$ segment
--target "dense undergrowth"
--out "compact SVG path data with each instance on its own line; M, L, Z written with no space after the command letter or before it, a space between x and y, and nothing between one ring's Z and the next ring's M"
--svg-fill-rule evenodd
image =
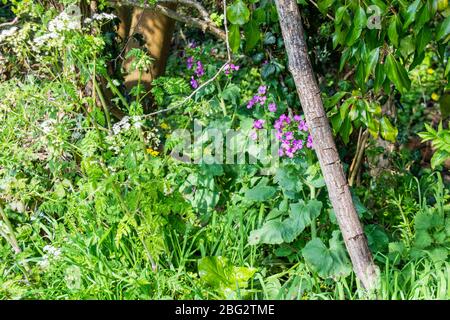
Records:
M438 157L431 160L414 144L420 131L425 139L440 140L442 155L449 149L448 130L441 127L437 138L435 118L440 116L436 95L442 86L444 67L438 65L434 48L427 49L426 58L410 73L411 89L393 102L399 108L394 125L385 125L382 135L387 141L394 135L395 145L388 154L375 136L369 139L364 162L352 188L355 205L364 225L370 248L380 269L380 285L378 291L368 295L359 287L352 270L313 149L314 145L302 116L294 85L286 69L278 27L267 27L260 49L247 54L235 54L233 62L215 80L173 111L152 116L143 114L150 97L140 84L127 93L119 71L110 72L120 45L112 32L117 19L104 13L82 26L70 17L31 1L14 1L14 13L5 5L0 19L10 20L15 14L21 17L21 25L1 32L0 67L0 298L5 299L293 299L448 299L450 295L450 216L448 171ZM181 38L174 44L165 75L155 80L152 89L153 108L163 109L184 101L185 97L213 76L226 61L226 48L212 39L200 41L202 34L191 31L185 41ZM196 164L181 162L171 156L181 138L176 129L191 129L194 119L201 126L225 133L228 129L240 129L243 134L235 142L238 150L244 149L266 128L274 128L282 145L279 163L258 161L252 164L211 164L213 145L209 136L201 136L206 143L189 151L203 153L203 160ZM337 80L331 68L334 56L316 56L320 82L331 117L336 86L348 90L351 80ZM335 132L347 174L355 151L358 129L355 125L355 132ZM129 53L135 60L134 67L142 72L153 62L140 49ZM321 32L312 40L318 52L327 53L325 35ZM120 120L108 111L110 104L127 115ZM387 166L380 166L380 154ZM277 20L271 15L267 25Z

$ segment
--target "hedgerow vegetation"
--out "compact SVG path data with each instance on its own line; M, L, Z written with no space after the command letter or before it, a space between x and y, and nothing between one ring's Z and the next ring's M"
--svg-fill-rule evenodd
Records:
M96 1L97 7L86 16L76 0L52 1L12 0L0 4L0 299L446 299L450 298L450 135L449 126L450 104L450 9L446 0L386 1L296 1L301 9L310 56L356 208L380 275L377 290L367 293L356 279L331 203L288 64L275 4L272 0L229 0L226 22L221 1L205 1L204 5L216 27L227 31L232 61L228 61L227 45L215 36L177 23L164 74L154 79L149 87L139 81L131 88L124 86L124 59L132 61L130 68L142 76L156 63L142 45L126 51L127 40L117 36L119 20L110 1ZM184 153L193 158L204 155L197 163L181 161L172 155L182 141L180 128L193 133L194 123L224 136L231 128L243 134L233 141L247 160L257 156L249 146L266 129L275 131L279 161L214 162L214 138L200 133L197 138L204 143ZM193 14L181 8L180 15Z

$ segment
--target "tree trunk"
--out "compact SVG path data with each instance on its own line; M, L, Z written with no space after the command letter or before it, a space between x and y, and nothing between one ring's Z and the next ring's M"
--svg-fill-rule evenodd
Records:
M365 289L371 290L376 287L378 278L376 266L373 261L362 226L354 206L348 184L342 167L329 123L321 100L320 91L309 60L299 8L295 0L275 0L285 45L289 61L289 69L293 76L294 80L307 123L310 129L314 145L327 187L330 200L337 218L355 272Z
M136 34L141 34L145 42L145 47L149 54L154 60L150 70L142 74L140 81L148 90L153 79L163 74L169 53L171 39L173 34L175 21L168 17L154 10L128 6L124 6L118 9L118 15L121 20L118 32L120 37L124 39L126 43L125 56L127 52L133 48L140 48L139 43L134 36ZM126 73L125 80L125 86L129 89L136 85L139 79L139 71L130 70L131 59L126 59L123 64ZM174 9L177 6L173 4L167 4L168 8Z

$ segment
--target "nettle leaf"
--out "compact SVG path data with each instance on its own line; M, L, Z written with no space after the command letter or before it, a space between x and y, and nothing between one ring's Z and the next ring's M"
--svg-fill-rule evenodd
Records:
M242 0L237 0L233 5L229 6L228 10L227 11L227 17L231 24L238 25L243 25L249 21L250 15L250 11Z
M268 200L273 197L276 192L277 191L275 187L262 185L259 185L255 187L246 191L245 196L248 200L253 201L264 201Z

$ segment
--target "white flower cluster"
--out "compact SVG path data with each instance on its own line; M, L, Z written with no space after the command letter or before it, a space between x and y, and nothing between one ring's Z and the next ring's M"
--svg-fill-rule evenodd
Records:
M81 18L80 9L74 6L67 9L60 14L51 21L49 22L48 29L50 32L54 32L59 33L64 31L81 29Z
M62 42L65 38L60 34L65 31L76 30L81 30L81 14L80 9L76 6L70 6L56 17L48 23L48 27L49 33L44 34L33 39L33 41L36 46L35 51L39 51L39 48L43 46L48 44L49 41L53 39L57 39Z
M138 128L142 127L142 121L141 117L137 116L133 116L131 117L125 116L118 122L114 124L112 129L115 136L116 135L128 131L131 127L133 124L133 127Z
M86 18L84 21L85 24L90 24L94 22L95 21L102 21L106 20L106 21L115 19L117 17L113 14L109 13L96 13L90 18Z
M44 245L43 251L46 253L42 256L42 260L38 262L38 265L43 269L44 269L48 268L51 262L58 259L61 255L61 249L55 247L50 245L46 245L45 247Z
M8 29L2 30L0 33L0 43L9 38L15 35L18 30L18 28L14 26Z

